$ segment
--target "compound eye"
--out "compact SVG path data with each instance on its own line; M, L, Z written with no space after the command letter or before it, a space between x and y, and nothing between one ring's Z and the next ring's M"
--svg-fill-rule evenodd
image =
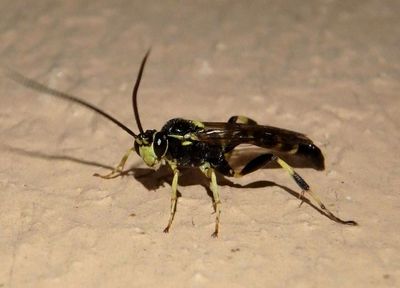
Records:
M155 133L153 143L153 149L155 154L159 159L165 155L167 151L168 147L168 140L165 134L159 133Z

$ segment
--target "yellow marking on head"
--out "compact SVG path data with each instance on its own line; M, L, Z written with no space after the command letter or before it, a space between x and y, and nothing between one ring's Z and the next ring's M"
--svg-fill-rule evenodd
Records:
M152 167L158 163L158 160L156 155L155 154L152 146L139 146L139 153L141 157L144 161L149 167Z

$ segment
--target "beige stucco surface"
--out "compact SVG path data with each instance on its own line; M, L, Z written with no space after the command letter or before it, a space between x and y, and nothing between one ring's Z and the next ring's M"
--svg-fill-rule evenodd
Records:
M136 155L129 160L130 174L110 181L92 177L92 173L107 173L133 143L131 137L116 126L84 108L29 90L1 75L0 84L0 287L384 287L398 287L400 282L399 152L400 104L400 6L399 1L176 1L39 1L31 2L2 0L0 4L0 58L2 67L10 67L53 88L73 94L108 111L136 131L130 100L131 90L141 59L148 48L153 47L140 91L139 106L144 127L160 129L169 118L180 117L210 121L225 121L232 115L247 115L262 123L306 133L324 151L327 170L298 169L331 210L340 217L359 221L358 228L337 224L306 203L299 208L299 201L290 191L299 191L294 182L280 169L264 169L243 178L221 182L222 212L220 238L210 238L214 223L211 200L203 186L207 181L191 170L182 179L177 212L170 234L161 233L168 220L171 177L167 169L152 175Z

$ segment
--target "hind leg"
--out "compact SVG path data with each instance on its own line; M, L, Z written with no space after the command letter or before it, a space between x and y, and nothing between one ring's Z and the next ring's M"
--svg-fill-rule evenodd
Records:
M271 162L274 156L272 154L266 153L268 154L263 154L258 156L247 163L243 169L239 172L235 172L234 175L236 177L240 177L248 174L260 169L266 165L267 163Z
M318 195L312 191L307 183L290 165L280 158L272 154L263 154L251 160L240 172L232 172L233 170L229 167L230 169L225 168L217 171L221 172L227 176L231 176L240 177L248 174L260 169L264 166L271 161L274 161L282 167L292 178L296 183L302 190L300 196L302 200L305 193L309 194L312 199L316 202L322 211L324 211L329 218L337 222L348 225L357 225L357 223L351 220L347 221L341 219L336 216L323 204ZM229 172L227 173L223 173L224 172Z
M302 190L302 192L301 196L305 195L304 194L304 193L308 193L313 200L319 205L320 209L324 211L328 217L337 222L348 225L357 225L357 223L356 222L351 220L347 221L341 219L336 216L323 204L318 195L311 190L310 187L302 177L288 164L280 158L274 155L272 160L273 160L277 162L285 171L287 171L297 184Z

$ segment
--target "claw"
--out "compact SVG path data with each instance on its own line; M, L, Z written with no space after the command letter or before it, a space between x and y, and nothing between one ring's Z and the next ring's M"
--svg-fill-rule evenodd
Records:
M305 192L305 190L301 190L303 191L299 194L299 197L298 197L301 201L298 207L300 208L304 202L305 196L304 198Z
M93 176L98 177L105 179L111 179L116 178L120 176L121 176L121 175L123 171L119 169L118 170L114 170L110 173L108 174L102 175L98 173L94 173Z

